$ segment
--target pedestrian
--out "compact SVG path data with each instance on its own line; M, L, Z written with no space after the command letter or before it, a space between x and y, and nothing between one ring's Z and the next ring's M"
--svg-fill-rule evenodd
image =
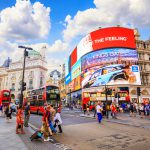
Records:
M11 117L12 113L12 110L9 104L6 108L5 113L7 122L8 121L10 120L8 119L12 119L12 115Z
M53 122L54 121L54 117L56 113L56 111L53 106L52 104L50 108L51 116L51 121Z
M18 110L17 108L16 121L16 134L19 134L20 132L19 133L18 129L22 129L21 130L21 134L25 134L24 130L23 129L24 120L23 119L23 110L21 106L19 106Z
M87 110L87 105L85 104L83 104L83 108L84 114L84 116Z
M58 131L54 128L53 123L55 121L51 119L54 119L53 116L55 112L56 111L52 109L54 108L50 107L52 106L50 105L49 104L50 110L48 118L49 126L52 132L55 133ZM62 111L59 109L58 107L59 111ZM52 136L52 133L51 134Z
M104 102L103 106L102 115L103 117L106 116L106 104Z
M58 109L55 115L54 120L55 123L54 126L55 129L57 125L58 126L59 132L60 133L62 133L62 126L61 128L62 120L60 115L60 111Z
M133 106L134 108L133 103L130 103L130 108L129 106L130 113L130 117L132 117L134 112L134 110Z
M94 111L94 118L96 115L96 110L97 102L95 102Z
M4 105L0 104L0 117L3 116L3 106Z
M49 122L48 122L50 111L50 106L49 104L46 108L46 109L43 114L42 121L42 126L40 131L43 133L44 137L44 141L49 141L50 140L49 135L50 133L51 135L50 131Z
M90 115L90 111L89 113L90 109L88 104L87 107L87 115Z
M117 114L117 108L115 104L113 103L115 102L113 102L110 107L111 108L111 112L112 118L118 119L117 118L117 116L116 118Z
M149 117L149 105L150 104L146 103L145 108L145 115L148 119Z
M102 119L102 109L101 102L99 101L96 107L97 116L98 122L99 123L101 123Z
M29 127L28 122L29 122L30 114L30 102L27 102L26 106L25 107L24 114L25 116L24 121L24 125L25 127Z
M139 110L140 108L140 114L141 118L144 118L144 104L142 104L144 103L140 104Z

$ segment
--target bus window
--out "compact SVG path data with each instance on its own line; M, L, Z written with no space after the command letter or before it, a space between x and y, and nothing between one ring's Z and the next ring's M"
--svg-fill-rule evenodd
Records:
M34 100L32 101L30 101L30 105L32 106L36 106L36 101Z
M9 97L10 93L5 91L3 94L4 97Z
M44 106L44 101L43 100L39 100L38 102L38 106Z

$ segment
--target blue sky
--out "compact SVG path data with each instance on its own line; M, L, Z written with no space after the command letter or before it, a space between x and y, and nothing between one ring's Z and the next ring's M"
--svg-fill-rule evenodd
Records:
M22 55L21 51L17 49L18 44L30 45L36 49L40 49L43 44L47 46L46 56L49 63L62 64L67 58L69 54L82 38L88 33L100 27L104 27L115 26L119 24L122 26L131 27L137 27L141 35L141 39L146 40L150 37L150 22L149 18L150 14L149 10L150 2L149 0L140 0L136 1L126 0L127 1L121 0L116 2L116 0L29 0L29 2L19 2L22 0L0 0L0 42L1 46L0 51L2 56L0 60L0 65L10 53L13 60L16 55Z

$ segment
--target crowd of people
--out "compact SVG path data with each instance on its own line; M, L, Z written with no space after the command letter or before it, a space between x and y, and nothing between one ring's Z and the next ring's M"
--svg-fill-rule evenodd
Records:
M114 102L113 101L110 105L106 105L106 103L99 101L95 103L94 110L94 118L95 116L100 124L102 119L102 118L107 117L107 112L108 114L110 113L112 118L117 119L117 114L120 113L129 113L129 116L132 117L136 117L138 114L140 117L141 118L146 118L150 119L150 103L141 103L139 104L135 102L125 103L123 103L119 105L118 103ZM89 109L89 105L84 104L83 106L83 110L84 114L90 115Z
M46 104L45 103L44 110L42 118L42 126L39 130L39 132L41 132L43 140L45 141L49 141L51 136L56 133L62 133L62 129L61 125L62 123L61 114L60 116L61 111L60 108L56 109L52 106L54 105ZM19 106L17 107L16 118L16 134L25 134L24 129L24 127L29 127L30 112L30 102L28 102L22 107L23 106ZM12 120L12 110L10 106L10 105L5 106L1 105L0 106L0 116L5 117L8 122L11 118ZM57 128L58 126L58 130L57 132Z

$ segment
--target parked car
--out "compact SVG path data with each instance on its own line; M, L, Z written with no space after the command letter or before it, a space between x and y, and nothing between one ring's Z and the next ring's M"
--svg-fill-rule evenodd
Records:
M122 64L114 64L116 65L111 65L103 67L95 71L91 76L84 86L84 88L92 87L96 86L94 87L107 84L112 80L116 81L117 80L123 80L121 79L125 80L127 79L126 77L126 73L124 69L124 65Z

